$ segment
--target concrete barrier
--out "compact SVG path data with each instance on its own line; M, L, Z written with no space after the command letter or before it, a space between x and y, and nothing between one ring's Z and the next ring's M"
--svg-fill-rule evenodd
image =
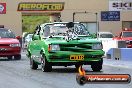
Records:
M126 60L124 61L128 60L126 61L132 61L132 48L112 48L107 51L109 52L106 52L106 55L107 59L111 59L120 60Z
M121 60L131 60L132 62L132 48L121 48Z

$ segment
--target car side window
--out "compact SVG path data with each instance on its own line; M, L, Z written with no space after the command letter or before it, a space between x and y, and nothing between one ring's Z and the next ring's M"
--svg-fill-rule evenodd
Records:
M34 34L33 32L32 40L34 40L34 35L39 35L40 33L40 31L41 27L39 26L38 25L35 29Z
M50 36L50 28L47 24L46 27L45 25L43 29L44 33L44 35L43 33L44 37L46 37Z
M43 37L44 33L43 27L42 27L39 32L39 34L43 39L44 35Z

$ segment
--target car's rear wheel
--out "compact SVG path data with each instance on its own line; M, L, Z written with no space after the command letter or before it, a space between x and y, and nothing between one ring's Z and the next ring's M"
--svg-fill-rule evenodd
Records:
M30 58L30 68L35 70L39 67L38 66L32 58Z
M8 58L7 56L8 60L12 60L12 56L8 56Z
M15 54L14 59L19 60L21 59L21 55L16 55Z
M102 68L103 60L97 62L93 62L91 66L92 70L97 72L102 70Z
M41 67L43 72L51 72L52 70L52 66L47 60L44 54L43 56L42 54L41 59Z

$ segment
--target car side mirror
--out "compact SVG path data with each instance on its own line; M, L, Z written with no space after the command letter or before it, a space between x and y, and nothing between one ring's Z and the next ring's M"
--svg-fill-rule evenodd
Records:
M17 38L18 40L22 38L20 36L16 36L16 40Z
M40 36L38 35L34 35L33 38L33 40L39 40L40 38Z

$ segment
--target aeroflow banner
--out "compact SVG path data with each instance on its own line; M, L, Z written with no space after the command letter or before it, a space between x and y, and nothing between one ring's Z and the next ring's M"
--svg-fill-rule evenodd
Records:
M132 0L109 0L109 11L119 11L128 10L132 10Z
M23 3L19 3L18 7L18 11L62 11L64 8L64 2L21 2Z

